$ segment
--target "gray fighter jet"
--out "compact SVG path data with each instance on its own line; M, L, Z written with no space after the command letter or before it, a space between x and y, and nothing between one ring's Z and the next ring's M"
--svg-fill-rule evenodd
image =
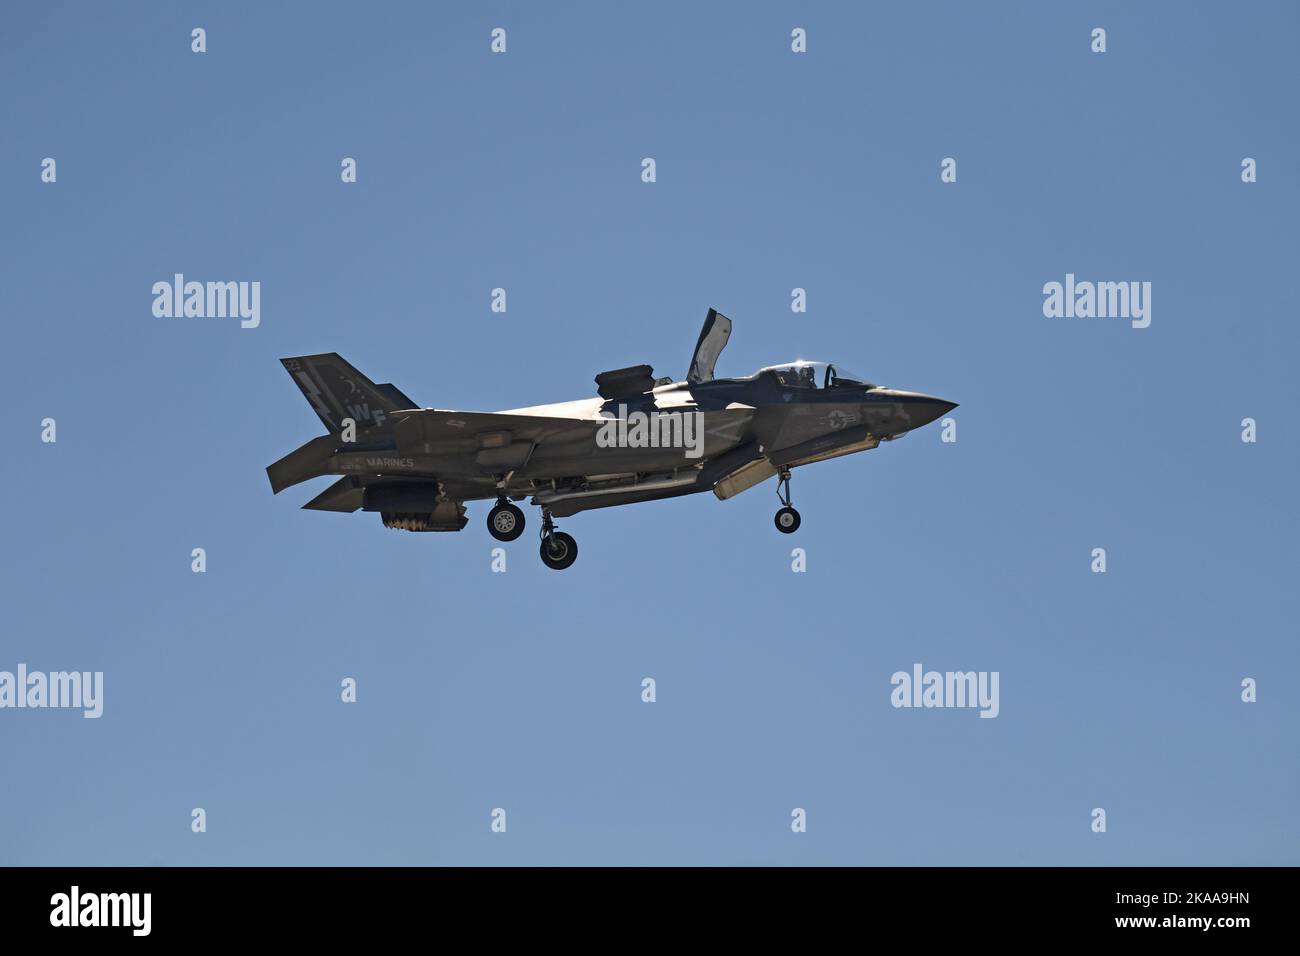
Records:
M549 568L567 569L578 556L575 539L555 528L555 520L587 510L711 491L723 501L775 476L782 507L775 514L776 529L789 535L798 529L801 517L791 504L790 475L795 467L871 449L939 418L957 405L933 396L878 386L836 364L802 361L766 367L747 377L714 378L714 366L731 333L731 320L711 309L708 313L685 382L655 377L647 364L597 374L597 397L490 413L421 408L391 384L374 384L334 352L281 360L328 430L266 468L274 492L325 474L342 476L303 508L333 512L377 511L386 527L411 531L459 531L466 525L465 501L495 500L486 520L489 533L499 541L515 541L524 531L525 515L513 502L528 498L541 509L541 559Z

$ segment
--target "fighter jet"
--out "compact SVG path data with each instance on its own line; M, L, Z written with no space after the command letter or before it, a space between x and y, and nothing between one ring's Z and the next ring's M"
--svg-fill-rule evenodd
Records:
M466 527L466 501L495 501L486 519L489 533L499 541L514 541L524 532L525 515L515 503L528 498L541 509L540 556L545 566L562 571L577 559L575 538L556 529L555 520L589 510L711 491L724 501L775 476L781 507L774 516L777 530L790 535L802 522L791 502L790 480L793 468L875 448L933 421L958 406L931 395L882 387L838 364L805 360L765 367L746 377L716 378L714 367L731 334L732 320L710 308L684 382L655 377L649 364L598 373L596 397L491 413L422 408L391 384L374 384L335 352L280 360L328 430L266 468L274 492L325 474L342 477L302 507L321 512L378 512L385 527L410 531L458 531Z

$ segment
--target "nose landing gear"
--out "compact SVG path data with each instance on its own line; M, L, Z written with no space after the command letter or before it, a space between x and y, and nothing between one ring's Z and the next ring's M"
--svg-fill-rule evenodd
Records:
M776 512L774 522L778 531L787 534L795 533L801 524L801 518L798 511L791 506L790 477L790 469L782 467L778 473L778 479L777 494L783 504L782 508Z

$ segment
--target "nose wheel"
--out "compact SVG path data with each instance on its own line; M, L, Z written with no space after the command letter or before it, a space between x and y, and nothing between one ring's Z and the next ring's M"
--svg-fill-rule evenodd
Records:
M540 556L543 563L548 567L555 570L565 570L577 560L577 545L575 539L569 534L555 530L553 520L549 511L543 510L543 525L541 536Z
M778 496L784 506L776 512L774 522L778 531L787 534L795 533L801 524L801 518L799 512L792 507L790 487L790 472L788 468L783 468L778 473L779 479L777 489Z
M516 540L523 532L525 525L525 516L521 509L509 502L504 498L500 498L487 516L487 525L489 532L495 539L505 542Z

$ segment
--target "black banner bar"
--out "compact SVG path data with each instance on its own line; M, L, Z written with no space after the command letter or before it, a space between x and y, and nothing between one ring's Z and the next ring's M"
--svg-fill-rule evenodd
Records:
M923 932L925 939L1031 939L1046 936L1128 938L1179 945L1201 939L1229 945L1256 932L1284 932L1290 920L1282 912L1295 873L1289 869L1263 868L621 869L259 868L0 868L0 917L7 940L36 937L51 942L75 934L77 944L145 938L175 943L287 939L322 942L396 940L420 931L490 930L493 941L516 934L535 943L539 928L664 937L670 931L710 931L761 940L815 926L819 932L836 929L867 935Z

